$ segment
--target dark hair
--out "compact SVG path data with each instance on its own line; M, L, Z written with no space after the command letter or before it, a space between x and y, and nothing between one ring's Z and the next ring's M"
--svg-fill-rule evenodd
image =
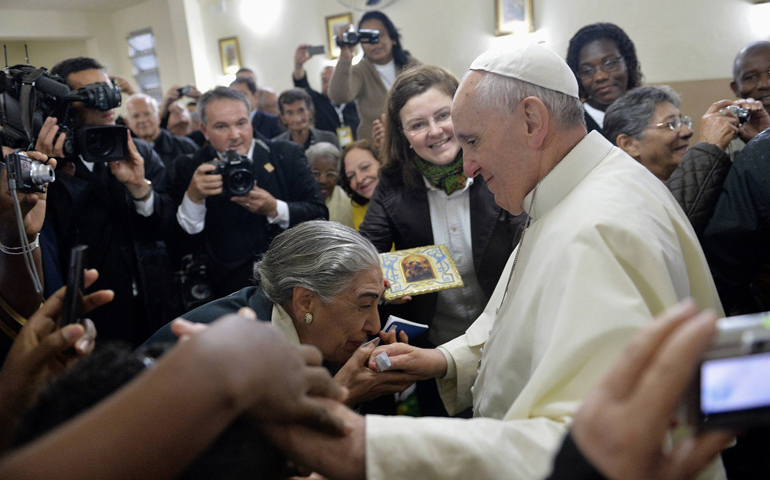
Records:
M219 86L203 94L198 100L198 111L203 125L206 125L207 117L207 107L210 102L217 100L225 99L241 101L246 105L247 112L251 113L251 105L249 99L240 91L233 88Z
M633 42L621 28L614 24L600 22L583 27L572 37L569 43L567 55L567 63L577 78L580 98L586 100L587 94L577 73L580 52L585 45L594 41L605 39L614 41L624 59L628 74L628 81L627 90L631 90L640 86L643 80L641 69Z
M246 85L251 94L256 94L258 90L256 85L250 78L244 77L237 77L232 83L231 81L230 87L233 88L233 86L238 84L242 84Z
M56 75L64 79L69 85L68 78L71 74L86 70L96 69L97 70L104 70L104 67L95 59L87 57L76 57L74 58L66 59L56 64L50 71L51 75Z
M369 11L363 15L358 24L358 28L360 29L362 24L369 20L379 20L385 27L389 36L393 41L392 54L397 70L403 67L409 63L410 53L402 48L400 35L391 20L383 13L379 11Z
M82 361L48 387L41 395L37 402L24 416L15 443L17 447L32 441L91 408L114 393L141 373L169 348L172 344L154 344L133 352L128 345L116 344L107 344ZM185 480L209 479L224 480L234 478L284 478L279 474L286 460L262 435L249 419L240 416L177 478ZM115 452L115 454L128 454L131 452Z
M380 148L374 141L366 139L362 139L353 142L347 145L342 152L342 156L340 170L340 182L343 189L351 198L355 202L359 205L366 205L370 200L358 194L351 188L349 179L345 173L345 156L354 149L361 149L370 152L374 158L378 163L382 164L382 161L380 157Z
M424 65L404 71L396 78L386 98L386 123L385 134L381 156L383 166L380 172L380 178L397 185L403 185L408 193L413 195L425 188L424 184L414 164L416 155L412 150L403 130L400 117L400 111L411 98L424 93L432 88L436 88L452 98L457 90L459 83L457 78L450 72L440 67L428 65Z
M283 113L283 105L289 105L299 101L304 101L311 114L314 112L314 108L313 101L309 94L303 88L294 88L283 91L278 98L278 104L281 115Z

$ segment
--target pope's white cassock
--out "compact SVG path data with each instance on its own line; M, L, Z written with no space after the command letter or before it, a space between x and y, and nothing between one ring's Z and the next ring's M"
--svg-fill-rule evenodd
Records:
M508 292L503 299L513 261L514 251L485 310L464 335L440 347L448 358L449 374L439 381L439 389L450 414L474 406L474 419L366 417L366 465L368 479L536 479L545 477L573 415L592 386L608 371L634 335L664 309L692 296L700 307L723 313L703 252L687 218L662 182L598 133L590 133L540 182L533 210L531 191L522 205L533 220L519 247L521 251ZM717 479L725 475L717 461L704 476Z

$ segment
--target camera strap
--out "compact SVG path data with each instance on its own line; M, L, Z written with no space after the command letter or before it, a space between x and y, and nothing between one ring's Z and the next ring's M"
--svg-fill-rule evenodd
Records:
M35 83L39 77L45 73L45 69L39 69L23 77L21 87L20 96L22 123L27 138L32 142L34 138L33 135L33 116L36 109L36 94Z

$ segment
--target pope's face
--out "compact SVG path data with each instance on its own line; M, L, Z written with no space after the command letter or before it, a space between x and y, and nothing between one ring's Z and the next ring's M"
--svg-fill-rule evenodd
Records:
M527 193L532 190L538 181L539 163L525 147L524 135L526 126L521 104L506 118L502 118L497 112L481 108L478 104L474 88L482 77L482 73L472 72L461 84L455 96L452 109L452 116L455 132L463 149L463 163L465 174L469 177L482 176L487 183L489 190L494 194L496 203L509 212L516 215L522 212L522 202Z

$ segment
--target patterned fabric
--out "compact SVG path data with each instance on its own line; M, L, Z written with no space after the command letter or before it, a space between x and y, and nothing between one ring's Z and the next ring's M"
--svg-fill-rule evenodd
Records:
M457 155L454 161L445 165L436 165L425 160L419 157L416 158L415 163L418 172L422 175L436 188L444 191L449 195L458 190L464 188L467 178L463 171L462 150L460 150Z

